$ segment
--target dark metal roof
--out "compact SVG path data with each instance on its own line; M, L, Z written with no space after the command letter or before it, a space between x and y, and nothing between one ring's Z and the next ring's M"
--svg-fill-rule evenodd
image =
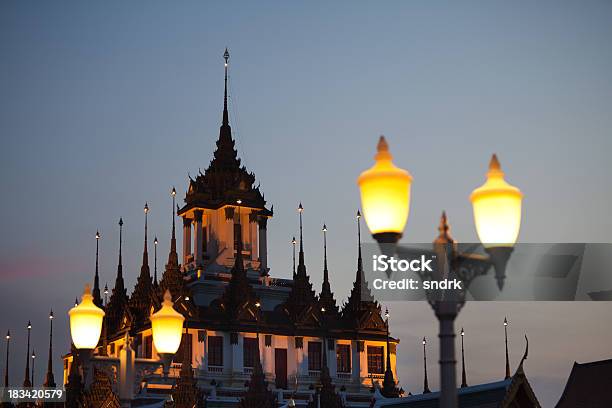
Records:
M458 389L458 408L539 408L540 405L525 375L521 364L513 376L506 380L470 386ZM415 395L404 398L397 398L378 401L375 407L396 408L438 408L439 404L440 392L431 392L433 393Z
M556 406L557 408L574 407L586 407L595 408L612 407L612 394L611 390L612 382L612 359L604 360L586 363L576 363L575 361L564 390L559 401Z

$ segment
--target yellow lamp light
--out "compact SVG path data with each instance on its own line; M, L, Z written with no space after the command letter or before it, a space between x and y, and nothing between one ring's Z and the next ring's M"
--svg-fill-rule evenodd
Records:
M472 203L475 225L480 240L485 247L512 247L517 240L520 228L521 219L522 199L523 195L519 189L511 185L504 180L504 174L495 153L491 159L487 176L487 180L484 184L473 191L470 197Z
M158 312L151 315L150 317L152 329L153 342L158 353L174 355L179 348L181 341L183 324L185 317L174 309L171 295L169 290L166 290L161 308Z
M380 243L394 243L400 239L408 218L410 199L410 190L412 179L411 175L405 170L397 167L393 164L389 148L384 136L381 136L378 143L374 166L362 173L357 180L361 193L361 199L364 215L368 226L375 239Z
M101 332L103 319L105 312L93 303L93 298L89 284L86 284L81 303L72 308L69 312L71 334L72 340L77 349L93 349L97 346Z

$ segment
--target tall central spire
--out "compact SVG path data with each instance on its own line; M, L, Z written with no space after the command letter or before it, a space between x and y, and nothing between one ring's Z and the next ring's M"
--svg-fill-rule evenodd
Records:
M227 93L228 71L228 61L230 56L229 53L228 49L226 48L223 56L225 60L225 64L224 65L225 69L224 96L224 98L223 121L222 122L223 126L227 126L229 125L229 121L227 103Z

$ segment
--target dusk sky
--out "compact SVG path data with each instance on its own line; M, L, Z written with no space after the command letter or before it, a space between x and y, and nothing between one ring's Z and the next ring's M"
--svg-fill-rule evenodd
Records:
M461 242L477 241L468 194L483 182L491 153L497 153L508 180L525 194L520 242L610 242L612 189L610 155L612 151L612 3L607 1L571 2L301 2L47 2L5 1L0 4L0 178L2 185L0 251L0 330L13 332L11 376L13 383L23 382L26 322L32 319L38 384L42 383L47 357L48 310L56 311L55 376L61 382L61 355L69 350L67 311L94 273L95 231L101 230L101 282L113 286L117 261L119 216L124 218L124 273L131 292L142 260L143 204L149 202L149 240L159 237L159 273L167 260L171 220L170 189L175 186L182 200L189 176L209 166L221 122L223 87L223 50L230 48L230 121L240 158L257 179L275 216L268 224L269 263L272 277L291 277L291 237L298 234L297 203L304 203L304 242L309 276L319 292L322 278L322 224L327 222L330 280L340 304L347 298L356 268L356 232L354 214L360 204L356 177L372 164L378 135L385 134L396 162L414 176L410 215L403 242L430 242L436 235L440 211L447 210L454 237ZM502 380L504 371L502 318L509 316L513 371L523 353L525 331L530 337L530 355L524 369L543 407L557 402L573 363L612 358L612 305L608 303L469 303L460 314L456 327L465 326L469 384ZM432 389L438 389L437 322L428 304L412 302L390 304L392 333L399 338L399 378L405 391L422 392L421 337L430 337L429 372Z

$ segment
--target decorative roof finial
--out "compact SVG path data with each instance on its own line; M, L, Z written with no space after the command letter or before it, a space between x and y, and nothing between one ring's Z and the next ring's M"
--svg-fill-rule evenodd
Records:
M56 386L54 379L53 371L52 356L52 349L53 327L53 319L54 317L53 310L51 310L49 316L50 325L49 338L48 364L47 368L47 372L45 377L44 386L50 388L55 388Z
M95 270L94 285L93 294L94 298L94 302L98 307L102 307L102 302L100 289L99 284L99 241L101 237L99 231L97 231L95 236L96 240L96 251Z
M172 201L172 226L171 247L171 252L176 252L176 242L175 223L175 216L176 202L175 204L176 191L174 187L173 187L171 191Z
M228 61L230 56L227 48L226 47L223 57L225 60L225 65L224 63L225 71L225 77L224 98L224 102L223 119L222 124L226 127L229 123L227 104L227 91L228 69Z
M302 205L300 201L298 208L299 218L300 241L299 258L299 265L304 265L304 258L303 239L303 235L302 218L302 214L304 210L303 206Z
M326 237L327 229L326 224L324 224L322 229L324 241L324 281L323 279L324 285L329 279L328 274L327 253Z
M329 276L327 260L327 241L326 237L327 233L327 227L325 223L322 229L324 241L324 259L323 280L320 294L319 295L319 302L324 310L327 310L332 316L336 314L338 309L336 305L336 302L331 291L331 288L329 280Z
M291 241L293 249L293 278L295 278L296 272L296 244L297 242L295 236L294 236Z
M121 217L118 224L119 226L119 253L117 271L116 279L114 288L113 293L123 293L125 288L122 273L122 233L123 221Z
M427 366L426 353L426 344L427 342L425 337L424 336L422 342L423 346L423 350L424 368L424 385L423 394L426 394L431 392L428 386Z
M9 356L10 340L11 336L10 334L10 330L8 330L6 336L6 361L5 372L4 383L4 387L7 388L9 387Z
M158 240L156 236L154 238L154 277L153 284L156 288L158 286L157 273L157 252Z
M122 266L122 233L123 221L121 217L118 224L120 228L119 245L119 260L118 265L121 266Z
M489 168L490 172L492 170L497 171L501 171L501 167L500 163L496 154L493 154L490 161Z
M510 377L509 353L508 350L508 336L507 332L508 322L507 317L505 317L504 320L505 343L505 365L506 363L505 372L505 379L509 379Z
M463 327L462 327L460 332L461 338L461 347L462 367L462 379L461 388L467 387L466 374L465 364L464 351L464 337L465 333Z
M148 240L147 236L148 224L148 214L149 210L148 203L145 203L144 210L145 219L144 228L144 241L143 260L142 267L144 268L146 264L148 270Z
M25 376L23 384L23 387L31 387L30 374L29 364L30 356L30 338L31 330L32 326L30 321L28 321L27 328L27 348L26 359Z
M34 386L34 382L35 364L35 360L36 356L34 348L33 347L31 356L32 360L31 377L31 385Z
M362 261L361 240L360 226L360 222L361 214L359 209L356 216L358 229L358 271L362 271L363 267Z

